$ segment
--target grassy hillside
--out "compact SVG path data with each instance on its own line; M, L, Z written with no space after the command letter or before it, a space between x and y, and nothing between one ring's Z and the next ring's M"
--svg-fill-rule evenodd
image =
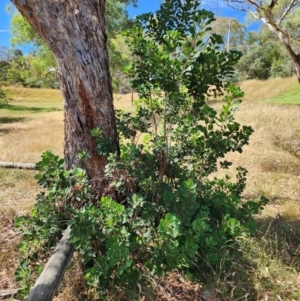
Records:
M254 102L258 101L262 103L269 103L289 105L300 105L300 87L295 76L291 78L280 78L270 79L265 81L251 80L246 81L239 83L242 89L245 93L244 101L247 102L249 101Z
M229 154L228 158L234 162L234 167L241 165L248 169L248 181L244 197L255 200L264 194L271 201L257 217L259 228L255 236L241 239L240 257L234 258L231 268L220 265L218 272L214 270L207 276L208 282L203 289L206 300L221 300L221 296L225 300L300 300L300 136L300 86L295 78L265 80L263 81L247 81L240 84L245 93L244 101L235 117L243 124L251 125L255 131L250 140L250 144L244 150L242 154ZM49 149L61 156L63 155L63 101L59 91L42 89L28 89L17 87L5 87L10 100L8 105L0 106L0 161L28 162L33 163L38 161L42 152ZM11 170L0 169L0 261L0 290L16 287L13 274L18 261L17 243L19 239L12 225L15 217L29 211L33 206L37 189L33 171ZM82 280L80 272L75 264L67 273L58 297L54 300L78 300L77 295L81 288ZM115 107L132 112L131 95L116 95ZM129 300L154 300L153 294L138 294L136 298L133 297ZM185 280L185 287L195 285ZM112 295L112 300L119 300L118 297ZM222 103L215 103L217 109ZM201 284L193 288L201 288ZM229 169L228 174L234 174ZM169 279L164 285L168 286ZM154 283L158 279L151 279ZM217 176L222 176L221 171Z

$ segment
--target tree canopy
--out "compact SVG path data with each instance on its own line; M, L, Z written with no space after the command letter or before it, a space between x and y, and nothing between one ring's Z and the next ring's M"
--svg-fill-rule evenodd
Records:
M48 73L49 69L56 66L56 62L52 53L44 42L24 17L18 11L14 11L11 6L7 8L8 12L12 14L11 25L10 27L12 34L11 42L13 46L22 46L28 44L32 44L35 50L12 64L8 80L11 84L17 82L30 87L38 87L42 86L56 88L59 86L57 78L54 73ZM136 4L136 0L118 0L120 1L106 0L106 29L109 40L108 46L110 54L111 70L113 77L113 83L115 90L126 91L126 85L123 80L124 76L123 69L128 62L128 55L120 50L119 44L114 42L114 39L120 39L116 37L121 31L127 27L129 21L126 10L127 5L130 3ZM23 67L25 63L26 67Z
M222 36L224 43L223 45L222 43L223 49L228 51L231 49L239 50L244 52L244 43L246 31L246 26L242 24L237 20L233 18L218 17L212 24L212 31Z
M261 20L278 39L287 51L294 64L298 80L300 84L300 58L299 37L300 19L299 15L300 9L300 0L224 0L229 4L238 9L249 12L255 19Z
M225 43L219 45L226 51L233 49L242 51L245 58L237 65L235 78L240 80L254 77L259 79L277 76L289 76L297 72L297 59L300 53L299 30L299 1L280 0L269 10L275 21L280 23L280 28L290 36L290 46L285 46L274 32L269 30L269 35L267 33L271 23L267 20L264 27L255 32L247 32L245 25L233 18L217 17L211 25L212 31L221 35ZM56 62L52 53L24 18L17 12L13 12L11 27L12 33L12 42L14 46L29 44L34 45L34 50L15 61L6 68L8 76L4 79L9 83L18 83L30 87L46 87L57 88L59 84L56 73L47 70L55 70ZM106 5L106 29L108 36L108 45L111 75L114 92L121 93L129 92L131 88L124 71L129 64L134 59L120 34L121 30L131 26L132 22L128 17L126 10L127 5L137 1L117 1L107 0ZM235 1L227 0L228 3L238 9L248 10L252 19L259 18L264 21L269 1ZM273 45L279 51L272 51L271 47L263 48L262 44L263 35L268 45ZM276 54L284 48L288 49L287 55L283 54L279 55ZM257 10L257 5L261 5L264 10ZM259 53L260 59L253 59ZM259 45L259 49L255 50L254 45ZM275 41L277 36L277 42L281 43L282 47Z

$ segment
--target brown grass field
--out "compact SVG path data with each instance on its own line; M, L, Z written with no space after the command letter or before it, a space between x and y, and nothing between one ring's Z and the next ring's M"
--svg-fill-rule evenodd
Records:
M229 154L229 159L233 161L235 166L242 166L248 169L248 179L245 197L255 199L264 194L271 201L257 217L259 227L256 236L242 240L241 246L242 257L233 261L231 271L223 274L221 264L219 271L213 271L207 276L208 282L203 288L200 284L185 283L185 287L201 287L203 292L203 300L262 300L266 301L281 300L300 300L300 89L295 78L241 82L245 96L236 117L240 123L252 126L255 131L250 140L250 144L244 148L243 154ZM0 108L0 161L32 163L38 162L43 151L50 150L63 157L63 121L62 100L59 90L29 89L18 87L7 87L6 91L10 100L7 106ZM0 169L0 300L2 291L17 288L13 275L18 263L19 255L17 245L20 238L13 225L14 218L31 210L38 190L34 177L35 171ZM80 274L74 265L66 274L58 295L54 300L86 300L77 298L78 291L82 290ZM169 299L165 297L153 297L153 293L139 294L138 289L135 297L124 299L119 296L113 296L111 300L194 300L192 299ZM115 106L132 112L131 95L116 96ZM214 107L219 108L222 103L216 103ZM12 296L6 300L15 300Z

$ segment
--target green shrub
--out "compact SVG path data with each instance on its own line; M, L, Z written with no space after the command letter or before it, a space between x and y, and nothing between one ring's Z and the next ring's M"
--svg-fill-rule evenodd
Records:
M27 247L25 254L31 258L36 258L36 253L57 242L61 230L71 225L71 241L82 259L85 269L85 281L100 300L110 288L117 287L121 289L135 285L145 270L158 275L173 269L180 269L187 272L196 279L201 278L201 272L218 264L221 260L230 261L230 246L238 236L250 234L255 228L252 217L266 203L265 199L255 202L241 199L246 181L246 170L239 167L234 181L229 178L212 178L212 174L219 168L227 169L232 163L223 158L229 152L241 152L253 130L236 122L233 116L243 92L226 81L234 72L233 66L241 56L237 51L223 52L218 48L222 38L214 34L208 35L213 17L213 13L198 9L199 1L187 0L184 5L178 0L169 3L164 3L155 15L151 13L137 17L135 24L125 35L136 60L127 71L133 87L139 94L139 99L135 103L136 111L134 115L117 111L117 121L121 142L121 155L111 152L111 143L105 139L99 129L93 130L92 134L96 141L98 154L108 155L108 163L105 170L106 180L110 183L108 195L96 200L92 193L92 189L84 171L78 168L65 172L62 160L49 153L44 154L40 167L41 171L37 177L40 185L48 189L48 194L43 193L39 195L36 207L29 218L19 218L17 225L22 227ZM211 98L224 96L224 105L219 113L207 104ZM89 154L80 153L78 158L88 160ZM143 134L142 143L138 142L139 135Z

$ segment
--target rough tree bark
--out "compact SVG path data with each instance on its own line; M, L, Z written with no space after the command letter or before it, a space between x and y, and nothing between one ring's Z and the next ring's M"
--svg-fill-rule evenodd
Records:
M298 81L300 85L300 53L296 53L292 46L291 36L288 31L284 30L281 25L282 22L295 6L299 4L299 0L291 0L287 2L287 5L283 11L281 16L276 20L273 12L278 2L277 0L271 0L267 1L267 3L261 0L225 0L228 4L232 4L238 9L251 12L250 7L254 7L256 14L252 12L253 18L259 19L276 35L281 43L286 49L288 53L294 64Z
M119 149L118 138L116 127L111 83L109 71L109 63L106 42L106 36L104 15L105 9L105 0L11 0L20 12L47 44L53 52L58 64L57 72L59 77L64 101L65 134L64 153L67 169L75 164L84 168L91 179L102 175L106 164L106 157L96 154L95 143L89 132L94 128L100 128L104 137L111 140L116 151ZM90 154L91 159L79 162L77 158L78 151L85 151Z

